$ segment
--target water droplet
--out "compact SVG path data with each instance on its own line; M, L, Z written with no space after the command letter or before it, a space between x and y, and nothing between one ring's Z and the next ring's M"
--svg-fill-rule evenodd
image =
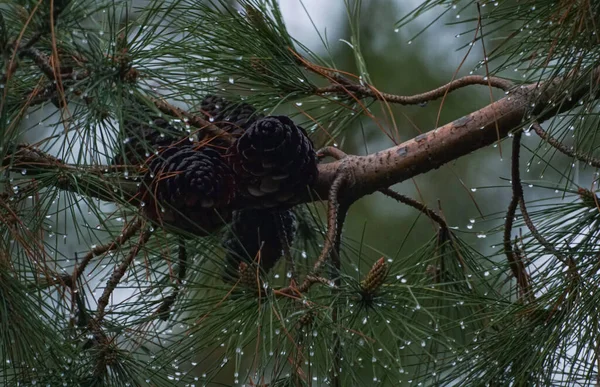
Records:
M296 102L296 104L295 102L296 106L302 106L303 104L303 102Z

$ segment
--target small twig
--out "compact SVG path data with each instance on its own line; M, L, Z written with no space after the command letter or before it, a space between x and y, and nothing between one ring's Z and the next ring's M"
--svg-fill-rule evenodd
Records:
M286 231L282 217L281 212L277 212L272 213L277 227L277 232L279 240L283 249L283 253L286 260L289 265L291 274L290 279L291 283L295 283L297 274L295 262L292 256L290 249L291 241L293 236L289 235Z
M521 184L519 166L520 141L522 136L522 131L518 130L514 135L512 146L512 164L511 168L512 188L512 197L507 211L504 229L503 243L506 256L511 270L517 281L521 296L528 298L530 302L533 301L533 294L530 287L528 275L525 266L520 257L513 249L511 237L511 233L513 226L516 210L519 202L523 197L523 192Z
M320 255L314 265L311 273L298 288L299 293L305 292L313 284L307 279L311 276L317 276L326 260L330 256L337 239L338 229L339 192L347 177L346 172L342 169L332 184L329 195L328 212L327 218L328 228L325 238L324 245Z
M448 226L445 220L438 214L434 211L428 208L425 204L404 195L398 193L389 188L385 188L378 191L385 195L390 197L402 203L410 206L416 209L424 214L434 221L443 229L448 229Z
M166 297L156 311L156 315L162 320L167 321L170 314L171 308L175 302L181 290L181 286L185 278L187 270L187 251L185 245L185 239L180 236L178 243L178 271L175 285L172 294Z
M209 139L216 138L222 139L232 143L234 140L232 136L224 130L218 127L212 123L198 116L170 104L163 100L152 98L152 101L159 110L164 113L174 117L185 118L189 124L197 128L201 129L202 138L208 137Z
M32 146L25 144L18 144L15 148L14 152L10 153L2 160L1 165L15 171L26 169L28 176L47 173L51 170L58 175L54 187L64 190L78 193L110 202L118 201L119 196L114 191L115 186L124 196L124 200L134 204L138 201L134 197L137 192L137 184L132 181L126 181L120 178L115 178L116 182L112 183L110 181L113 177L107 176L105 170L111 173L124 167L115 166L82 167L78 165L64 163L63 161ZM79 175L92 176L99 178L92 184L84 184L75 177Z
M562 262L572 270L573 274L577 274L576 266L575 262L571 256L566 256L554 247L552 243L545 239L537 229L534 224L530 217L525 203L523 197L519 202L521 215L525 224L531 233L534 238L542 245L547 252L554 255Z
M520 177L519 162L520 146L520 142L522 135L522 131L518 130L514 135L512 149L512 163L511 168L512 190L513 194L508 208L505 222L503 242L506 256L513 274L516 279L522 296L525 296L531 299L532 295L526 270L523 263L513 249L511 238L511 233L514 221L517 206L519 202L523 197L523 192Z
M44 74L49 80L54 80L55 76L53 67L50 63L49 57L44 53L35 48L31 47L20 51L20 54L33 60L36 65Z
M319 283L331 288L335 288L336 287L335 283L328 279L324 277L312 275L308 274L310 275L307 275L306 280L310 282L311 285Z
M331 281L319 276L319 272L327 259L332 255L335 262L339 262L339 254L340 234L339 230L345 218L345 214L349 206L346 202L340 208L339 197L339 191L347 178L347 174L343 168L333 181L329 194L329 199L327 219L327 231L324 242L324 245L318 258L311 272L305 278L301 285L297 287L292 285L275 291L276 294L287 296L295 294L300 294L307 291L314 283L323 283L331 287Z
M108 252L116 250L132 237L141 227L142 223L142 220L138 218L133 222L126 225L121 234L111 243L94 247L84 256L80 264L74 267L71 277L71 284L76 284L78 279L85 270L90 261L95 257L99 256Z
M554 138L542 128L540 124L536 122L532 123L532 127L538 136L544 140L550 145L562 153L566 155L586 163L596 168L600 167L600 160L588 156L586 157L579 155L573 150L568 148L562 143L558 140Z
M315 93L319 95L330 93L341 93L354 92L360 97L370 97L378 100L405 105L412 105L419 104L437 99L443 97L447 92L451 92L464 87L472 85L484 85L490 87L494 87L506 91L513 87L513 83L505 79L494 77L487 77L476 75L470 75L454 80L447 84L427 92L410 96L403 96L380 92L375 90L372 86L365 86L353 84L334 84L324 87L316 89Z
M571 256L565 256L553 246L553 244L546 240L537 229L530 217L525 202L523 193L521 191L521 196L519 199L520 210L525 224L528 228L532 235L544 248L548 252L554 255L569 268L573 275L578 276L575 262ZM539 123L535 122L531 126L537 134L551 145L561 152L567 155L589 163L593 166L600 167L600 161L590 158L584 159L578 156L573 152L568 149L561 143L544 131Z
M331 157L335 159L335 160L339 160L344 159L348 155L337 147L329 146L328 146L318 150L316 153L318 160L322 159L326 157Z
M109 302L110 297L138 253L151 236L153 234L148 230L143 231L137 244L132 247L127 257L114 271L107 283L103 293L98 300L97 315L93 323L94 327L99 326L104 318L106 313L106 308Z
M346 202L339 203L339 206L336 220L337 222L338 231L336 234L333 249L331 253L332 259L331 277L334 285L331 290L332 296L338 291L342 284L340 275L341 271L341 258L340 253L342 229L350 203ZM337 387L341 387L341 381L339 371L341 368L341 361L342 357L341 342L339 335L335 332L335 336L333 348L333 353L334 355L331 375L332 381L332 386ZM339 310L340 306L337 305L333 307L332 314L332 324L336 326L339 322Z

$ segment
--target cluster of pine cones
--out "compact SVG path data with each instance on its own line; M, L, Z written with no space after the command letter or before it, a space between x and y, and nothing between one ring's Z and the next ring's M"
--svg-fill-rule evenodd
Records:
M230 223L223 244L228 253L225 259L224 279L235 281L239 276L240 263L259 265L263 271L268 272L293 242L296 231L296 220L291 208L315 181L318 174L316 152L305 131L286 116L263 116L247 103L234 104L220 97L206 96L200 106L200 112L205 119L232 137L233 141L221 141L217 138L207 143L190 142L188 133L177 129L162 119L156 119L152 126L136 124L126 125L125 131L134 135L137 141L128 140L112 162L116 164L146 164L148 168L139 192L146 216L165 227L201 236L213 233L225 224ZM244 203L244 210L231 209L235 201Z

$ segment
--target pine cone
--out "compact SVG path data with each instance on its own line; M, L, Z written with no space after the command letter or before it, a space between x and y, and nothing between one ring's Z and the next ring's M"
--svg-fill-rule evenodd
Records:
M255 291L260 290L262 293L263 283L260 278L257 278L256 271L256 266L251 264L251 266L244 262L240 262L239 265L238 272L239 282L241 286L249 289Z
M152 160L145 178L145 183L142 189L142 201L146 202L146 211L150 218L169 226L199 235L207 235L227 222L230 217L230 212L226 207L234 198L234 175L217 151L208 147L197 149L192 146L166 148L160 156Z
M371 295L375 293L381 286L384 282L387 276L388 270L388 266L384 259L385 258L380 258L372 267L363 281L361 281L361 288L363 292Z
M260 259L259 265L266 274L271 270L284 253L284 242L289 246L293 243L297 227L296 218L292 210L278 210L246 209L234 212L231 228L224 238L223 245L227 251L224 270L223 279L228 282L237 280L238 270L240 263L250 264Z
M207 95L201 102L200 108L202 113L206 119L213 123L218 127L233 135L240 135L253 123L258 119L263 117L263 114L258 114L255 108L249 104L245 103L232 103L221 97L211 95Z
M270 207L294 203L294 196L303 191L314 182L318 174L316 154L312 143L303 128L296 126L292 120L285 116L269 116L256 121L246 131L230 148L228 152L229 161L240 180L240 189L242 193L259 199L261 206Z
M183 131L178 129L171 125L164 119L158 118L153 121L152 125L148 125L137 122L130 122L125 125L124 133L127 137L115 152L115 156L111 163L113 165L139 165L144 163L154 152L162 147L170 146L181 141L186 135Z

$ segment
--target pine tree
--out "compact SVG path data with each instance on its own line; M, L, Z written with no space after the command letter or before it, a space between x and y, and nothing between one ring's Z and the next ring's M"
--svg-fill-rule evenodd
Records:
M425 0L388 28L365 17L363 11L380 12L381 3L344 0L347 16L345 49L352 52L352 63L337 60L326 34L320 34L327 55L315 53L289 34L277 0L153 0L139 7L130 0L10 0L0 5L0 233L0 383L7 386L210 386L531 385L600 385L599 305L600 301L600 200L597 194L600 79L600 1L509 1ZM360 43L368 35L405 37L426 16L434 21L393 49L406 52L427 37L427 30L451 21L463 60L448 83L413 95L389 94L399 78L421 80L427 68L415 65L410 74L371 74L373 49ZM465 157L476 161L477 173L501 157L495 192L506 192L463 226L465 207L457 201L435 199L460 179ZM362 224L363 204L375 195L389 213L411 209L400 226L383 221L373 226L378 237L392 239L394 253L352 229ZM391 144L378 152L369 151L365 132ZM424 114L430 129L415 131L410 116ZM416 178L435 174L424 194ZM468 91L477 106L452 96ZM479 212L478 189L466 188Z

